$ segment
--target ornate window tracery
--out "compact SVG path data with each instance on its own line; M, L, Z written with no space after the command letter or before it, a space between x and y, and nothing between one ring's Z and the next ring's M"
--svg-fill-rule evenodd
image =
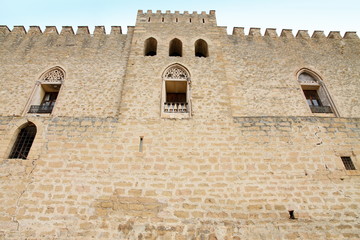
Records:
M42 81L47 82L60 82L64 80L64 72L59 69L53 69L48 72L42 77Z
M182 68L176 65L170 68L165 72L164 77L167 79L185 79L185 81L188 77L188 73Z
M182 66L178 64L174 64L166 69L163 74L163 85L162 96L161 113L162 117L173 118L185 118L190 117L191 112L190 95L191 90L190 87L190 75L188 71Z

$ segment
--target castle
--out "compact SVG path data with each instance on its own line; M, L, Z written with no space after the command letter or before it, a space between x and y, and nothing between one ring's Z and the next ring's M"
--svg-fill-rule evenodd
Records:
M27 31L22 25L11 29L0 25L0 186L0 239L199 239L213 240L276 239L360 239L360 41L355 32L341 33L316 31L310 36L304 29L295 34L287 28L279 33L274 29L266 29L264 36L258 28L251 28L247 35L242 28L234 28L233 35L228 35L225 27L217 26L215 11L196 13L138 11L136 25L128 27L127 34L122 34L121 27L113 26L109 34L100 25L90 34L88 27L78 27L75 33L72 27L64 26L59 33L56 27L47 27L44 31L33 25Z

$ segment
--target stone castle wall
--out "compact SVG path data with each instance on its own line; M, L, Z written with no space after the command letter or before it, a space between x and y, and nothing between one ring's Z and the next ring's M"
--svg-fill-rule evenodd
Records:
M318 32L311 37L303 30L294 37L288 29L279 36L269 28L262 37L258 29L251 29L249 35L244 35L241 28L234 28L234 35L227 35L225 29L216 25L215 13L157 13L139 11L135 27L129 27L127 34L121 34L121 29L115 26L109 35L99 26L92 35L82 26L75 35L71 27L64 27L59 35L55 28L48 27L43 34L34 26L26 34L23 28L17 27L10 32L6 27L0 27L0 103L0 161L0 239L256 239L358 239L360 235L359 211L360 207L359 170L345 170L340 156L349 156L360 170L360 114L359 109L360 41L354 33L347 33L343 39L334 31L327 37ZM180 64L188 70L191 76L191 116L183 119L161 117L162 73L172 64ZM36 82L43 73L54 66L63 68L66 75L53 111L50 115L26 114L26 107ZM316 72L325 83L338 112L338 116L313 114L307 105L297 78L298 71L305 68ZM7 158L19 128L29 120L37 126L37 134L27 160ZM199 39L205 40L209 47L209 58L194 57L194 42ZM183 57L169 57L169 42L174 38L181 39L183 46ZM157 56L144 56L144 41L153 36L158 42ZM296 219L289 219L289 210L294 210Z

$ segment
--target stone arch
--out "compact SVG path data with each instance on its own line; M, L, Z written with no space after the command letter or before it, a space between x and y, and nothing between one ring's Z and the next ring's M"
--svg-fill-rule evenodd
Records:
M151 37L147 39L146 38L144 45L144 56L153 56L157 55L157 40L155 38Z
M8 125L5 136L4 135L4 140L9 143L4 151L5 155L4 158L10 158L11 152L14 145L21 130L22 129L28 125L31 124L35 125L36 129L36 134L34 138L32 143L31 150L28 154L27 159L37 159L39 156L41 147L45 140L44 134L45 134L44 130L44 126L42 122L39 118L33 117L29 117L27 118L23 118L11 121Z
M16 138L12 145L10 153L8 158L14 159L27 159L29 153L33 144L33 142L36 136L37 130L37 128L35 124L29 121L28 122L19 127L17 131Z
M202 39L198 39L195 43L195 56L198 57L205 57L205 58L209 56L208 47L208 45L206 41Z
M306 100L310 108L312 113L331 114L335 114L335 116L339 116L338 112L330 95L323 81L321 76L316 72L308 68L302 68L296 73L297 80L300 85Z
M171 40L169 46L169 56L182 57L182 42L177 38L175 38Z

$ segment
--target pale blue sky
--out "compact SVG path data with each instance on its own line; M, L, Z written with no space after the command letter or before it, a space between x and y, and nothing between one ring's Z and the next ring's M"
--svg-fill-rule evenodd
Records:
M324 30L326 34L330 31L341 31L341 35L348 31L357 31L360 36L360 0L275 0L197 0L180 0L176 1L166 0L132 0L127 1L103 0L14 0L0 0L0 25L7 25L11 30L14 25L24 25L27 30L29 25L39 25L43 31L46 26L56 25L60 31L61 26L73 26L75 31L78 26L89 26L91 33L96 25L104 25L108 33L111 25L122 26L124 33L127 26L134 26L138 8L145 11L149 9L154 11L158 10L185 11L203 11L216 10L217 21L219 26L227 26L230 34L234 26L245 27L246 34L250 27L260 27L264 33L265 28L276 28L279 34L283 28L293 29L295 35L298 29L309 30L310 35L315 30Z

